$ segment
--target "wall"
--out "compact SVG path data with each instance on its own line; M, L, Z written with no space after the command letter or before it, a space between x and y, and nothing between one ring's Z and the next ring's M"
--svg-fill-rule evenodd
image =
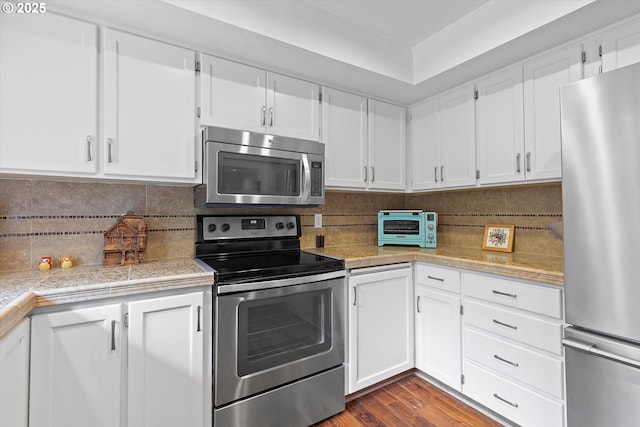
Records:
M131 211L144 216L148 229L147 259L158 259L193 255L195 214L226 214L245 213L248 209L194 209L192 201L192 188L154 185L62 182L15 179L0 179L0 271L35 269L41 256L52 256L56 267L63 255L72 255L76 264L101 264L105 231L114 224L121 214ZM562 244L548 229L548 225L561 220L561 201L560 184L538 185L430 193L414 195L333 191L327 191L325 205L314 208L287 209L283 208L251 208L253 213L300 213L302 225L302 246L307 248L315 246L315 234L325 234L325 247L364 243L377 244L377 212L382 209L396 209L411 208L436 211L439 215L439 245L480 247L485 223L516 223L515 251L562 256ZM323 227L319 229L313 227L315 213L323 213Z

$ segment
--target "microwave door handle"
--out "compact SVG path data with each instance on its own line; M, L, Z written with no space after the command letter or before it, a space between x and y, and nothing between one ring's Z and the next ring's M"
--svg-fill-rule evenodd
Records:
M302 154L302 173L303 177L302 194L302 199L304 203L308 203L310 199L311 185L311 171L308 156L307 154Z

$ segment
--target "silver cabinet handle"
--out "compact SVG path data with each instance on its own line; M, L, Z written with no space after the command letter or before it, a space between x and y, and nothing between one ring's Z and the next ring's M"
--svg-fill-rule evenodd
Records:
M264 126L266 125L266 106L264 106L261 108L262 114L262 118L261 125Z
M201 331L201 306L197 306L197 327L196 331L199 332Z
M438 173L438 166L435 166L434 169L434 181L437 182L438 182L437 171Z
M492 290L492 293L498 295L504 296L512 298L517 298L517 294L514 294L503 292L496 290Z
M435 280L437 281L444 282L445 279L444 278L440 278L428 275L427 274L427 278L431 280Z
M422 297L418 296L417 297L417 312L420 313L421 313L420 306L420 298Z
M531 154L528 150L526 153L526 172L531 172Z
M364 170L364 182L367 182L368 180L368 169L365 165Z
M518 404L507 400L503 398L496 393L494 393L493 396L497 399L512 406L516 408L520 407L519 406Z
M92 137L93 136L89 135L87 137L87 159L88 161L92 161L92 152L91 148L92 144Z
M113 320L111 322L111 349L112 351L116 350L115 335L116 322L117 321Z
M493 319L493 323L506 327L507 327L511 329L516 330L518 329L517 326L504 323L495 319Z
M112 148L113 140L112 138L108 138L107 141L107 146L108 150L107 157L107 161L108 163L112 163Z
M356 306L357 298L357 289L354 285L353 291L354 289L354 298L353 305Z
M445 180L444 175L444 165L441 165L440 168L440 177L441 181L444 181Z
M375 180L375 170L373 166L371 168L371 173L372 177L371 178L371 182L374 182Z
M521 168L520 163L521 155L520 153L516 153L516 171L517 173L521 173Z
M272 127L273 127L274 123L274 114L273 107L270 107L269 110L269 126Z
M520 366L519 365L517 362L513 362L503 358L496 354L494 354L494 357L495 359L513 366L516 367Z

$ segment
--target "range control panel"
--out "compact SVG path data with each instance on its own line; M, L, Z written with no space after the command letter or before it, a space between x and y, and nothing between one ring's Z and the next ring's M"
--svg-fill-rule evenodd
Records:
M261 215L259 216L198 216L197 221L198 221L197 228L202 230L202 240L206 241L226 239L264 238L275 237L300 237L299 215Z

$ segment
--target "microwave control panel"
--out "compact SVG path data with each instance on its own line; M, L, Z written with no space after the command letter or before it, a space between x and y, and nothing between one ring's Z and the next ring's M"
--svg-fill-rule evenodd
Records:
M323 187L323 177L322 162L316 161L311 161L311 197L322 197Z

